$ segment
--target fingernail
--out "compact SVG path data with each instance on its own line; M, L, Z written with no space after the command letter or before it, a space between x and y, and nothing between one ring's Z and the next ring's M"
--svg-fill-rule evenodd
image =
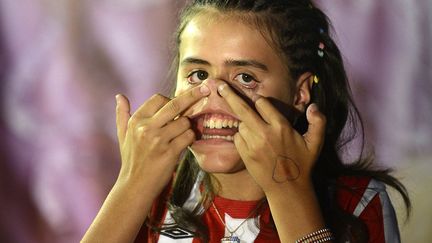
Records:
M209 93L210 90L209 89L204 83L200 88L200 92L205 95Z
M260 99L265 97L262 96L257 94L253 94L251 98L252 101L256 103L259 102L262 102L259 100L262 100Z
M118 93L115 97L116 101L116 104L118 104L119 100L119 95Z
M316 112L317 110L318 112L318 106L314 103L312 103L309 107L309 111L312 113Z
M226 84L222 84L218 86L218 93L222 96L224 96L225 92L224 90L226 86Z

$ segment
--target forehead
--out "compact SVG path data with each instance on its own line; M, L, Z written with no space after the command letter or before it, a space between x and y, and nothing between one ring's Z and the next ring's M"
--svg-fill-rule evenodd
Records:
M253 25L237 15L206 12L206 13L197 15L187 24L180 37L180 59L190 56L198 55L202 58L209 57L213 57L234 59L238 58L259 59L262 61L268 61L281 60L277 53L269 43L268 38L264 37L263 32Z

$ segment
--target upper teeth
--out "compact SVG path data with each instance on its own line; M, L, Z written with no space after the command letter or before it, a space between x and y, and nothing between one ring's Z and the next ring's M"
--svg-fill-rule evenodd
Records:
M204 123L204 127L206 127L212 129L217 128L215 129L228 128L226 127L233 128L238 128L239 122L240 121L234 120L233 120L212 118L211 119L205 120Z

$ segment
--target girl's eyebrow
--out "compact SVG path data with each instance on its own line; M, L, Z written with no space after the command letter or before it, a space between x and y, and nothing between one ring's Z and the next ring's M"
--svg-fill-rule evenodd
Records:
M246 66L257 68L262 70L263 71L268 72L268 67L264 64L255 60L238 60L230 59L228 60L227 60L223 63L227 66L235 66L248 67Z
M268 72L268 67L264 64L258 61L254 60L240 60L230 59L225 61L224 60L224 65L227 66L234 66L238 67L239 66L244 67L248 67L246 66L257 68L262 70L263 71ZM202 65L211 66L210 62L207 61L199 58L191 57L187 57L181 61L181 66L187 65L190 64L198 64Z
M199 64L209 66L211 65L208 61L201 59L193 57L188 57L184 59L181 62L181 66L182 66L190 64Z

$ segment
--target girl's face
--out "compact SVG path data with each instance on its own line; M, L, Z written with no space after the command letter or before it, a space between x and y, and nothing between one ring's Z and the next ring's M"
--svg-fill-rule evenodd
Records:
M189 117L192 122L192 126L196 133L197 140L191 145L190 149L195 156L201 168L209 173L232 173L242 170L244 166L233 142L232 137L237 131L239 120L222 97L218 95L217 89L218 85L224 82L235 88L253 100L260 96L273 97L289 104L294 103L290 88L288 71L282 60L258 30L234 17L223 17L215 13L206 13L195 17L189 22L181 35L181 43L179 47L179 62L176 91L177 95L199 84L203 83L207 85L212 92L209 96L201 100L188 109L183 115Z

